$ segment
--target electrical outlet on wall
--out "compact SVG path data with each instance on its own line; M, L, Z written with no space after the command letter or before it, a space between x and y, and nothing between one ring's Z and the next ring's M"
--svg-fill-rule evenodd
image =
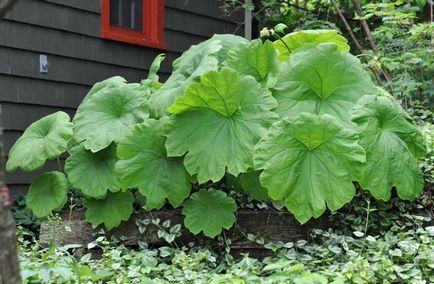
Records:
M48 60L47 55L40 54L39 57L39 63L40 69L40 73L48 73Z

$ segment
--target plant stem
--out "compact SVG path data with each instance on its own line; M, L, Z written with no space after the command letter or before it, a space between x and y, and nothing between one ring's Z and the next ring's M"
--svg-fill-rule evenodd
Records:
M60 159L58 156L56 160L58 171L63 172L62 169Z
M291 51L289 47L285 42L282 37L281 37L275 33L274 34L278 39L278 40L282 42L287 49L290 55Z
M364 232L364 236L366 237L368 229L369 218L370 210L370 200L368 197L367 202L367 210L365 223Z

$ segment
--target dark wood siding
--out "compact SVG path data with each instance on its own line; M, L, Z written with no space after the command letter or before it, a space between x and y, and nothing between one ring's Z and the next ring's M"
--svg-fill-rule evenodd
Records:
M0 23L0 84L1 124L4 130L4 149L7 154L13 144L27 126L36 120L55 111L62 110L72 115L86 93L94 83L115 75L123 76L130 82L137 82L147 75L147 69L156 55L163 51L150 48L102 39L100 35L100 0L19 0ZM165 40L167 44L166 59L161 68L161 76L163 80L170 75L172 61L190 46L207 39L215 33L242 33L239 23L243 22L243 13L224 16L221 9L222 1L212 0L165 0ZM38 175L40 171L28 174L19 171L7 175L8 184L12 191L26 191L31 180ZM48 73L42 75L39 71L39 54L48 55ZM46 169L55 169L55 164L48 161Z

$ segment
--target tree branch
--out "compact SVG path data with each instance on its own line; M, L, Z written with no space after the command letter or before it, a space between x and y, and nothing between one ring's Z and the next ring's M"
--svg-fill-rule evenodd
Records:
M373 39L371 31L367 22L365 19L361 19L361 22L362 26L371 48L374 54L378 54L378 50L374 39ZM380 67L379 70L388 84L390 92L391 91L393 91L392 87L390 83L390 77L387 71L387 70L384 69ZM359 17L363 17L364 15L363 11L361 7L360 0L352 0L353 4L355 5L356 11Z
M369 60L365 54L365 50L364 49L356 37L351 27L348 23L342 12L336 3L335 0L330 0L334 7L339 17L344 25L352 40L355 45L364 59L367 64ZM381 85L383 84L381 77L378 73L374 68L370 68L375 76L377 82Z
M360 21L361 21L362 27L370 45L371 49L376 55L378 52L376 44L372 36L371 31L368 24L366 20L362 18ZM364 15L361 5L359 0L352 0L353 3L356 9L356 13L357 13L359 17L363 17Z
M12 7L12 5L17 1L15 0L0 0L0 18L1 20L6 13L8 9Z
M351 28L339 7L337 5L335 1L336 0L331 0L331 2L333 5L338 15L345 27L351 38L351 39L356 46L360 53L363 54L365 53L364 49L360 43L357 39L352 30L352 28Z

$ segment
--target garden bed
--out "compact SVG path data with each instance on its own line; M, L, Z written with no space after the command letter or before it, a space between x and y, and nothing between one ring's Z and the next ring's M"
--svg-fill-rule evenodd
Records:
M287 242L308 238L309 232L312 228L322 228L327 227L327 218L321 218L300 226L291 213L265 210L258 211L243 209L238 211L236 225L230 230L224 233L225 238L231 240L231 251L236 255L247 252L257 257L266 256L268 251L262 245L248 238L249 233L263 239L265 243L278 241ZM160 224L169 219L172 225L181 224L181 235L175 239L177 246L187 245L192 242L200 243L210 239L212 245L217 245L217 238L212 239L204 237L202 234L194 235L183 226L183 216L180 209L173 210L164 210L147 213L139 213L132 216L128 221L124 222L117 228L108 232L108 236L122 237L123 243L128 246L137 246L140 241L146 242L150 247L161 247L169 244L163 238L157 238L158 227L152 224L149 225L144 233L140 232L135 220L160 219ZM97 238L96 232L86 220L84 211L73 211L70 216L69 210L60 213L63 222L45 221L41 223L40 240L43 245L48 245L52 240L56 245L73 244L80 244L85 246Z

